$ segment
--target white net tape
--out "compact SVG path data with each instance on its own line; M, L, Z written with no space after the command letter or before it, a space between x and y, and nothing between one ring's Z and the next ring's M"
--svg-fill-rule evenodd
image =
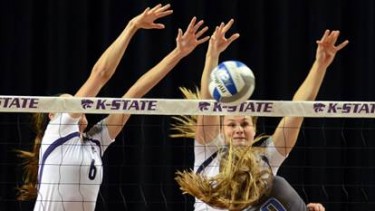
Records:
M293 116L316 117L369 118L375 118L375 102L331 101L272 101L250 100L236 106L221 104L212 100L197 100L175 99L158 99L144 98L140 99L110 98L87 98L65 97L24 96L12 96L0 95L0 112L39 112L55 112L100 113L121 113L151 115L210 115L245 114L255 116L267 116L272 117Z

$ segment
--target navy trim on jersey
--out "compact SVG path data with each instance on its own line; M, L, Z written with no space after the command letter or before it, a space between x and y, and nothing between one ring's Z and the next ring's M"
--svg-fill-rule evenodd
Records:
M100 151L100 156L102 156L102 151L100 141L93 139L85 137L84 138L85 141L90 141L97 145L99 147Z
M62 137L53 142L47 149L44 154L40 166L41 164L41 167L38 178L38 184L40 184L43 172L44 166L44 164L47 158L53 151L55 149L59 146L60 146L71 139L77 136L79 137L80 136L80 132L75 132L63 137Z
M197 172L198 174L202 172L206 167L207 166L214 160L212 159L215 159L219 151L220 150L218 150L209 157L201 164L197 170L196 174Z

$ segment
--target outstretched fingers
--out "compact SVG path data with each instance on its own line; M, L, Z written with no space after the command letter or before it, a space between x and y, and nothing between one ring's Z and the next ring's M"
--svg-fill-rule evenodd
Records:
M338 51L345 47L349 42L350 41L346 40L340 43L339 45L335 46L336 43L340 34L340 31L336 30L332 31L328 30L327 29L321 39L317 41L317 44L325 46L329 46L333 47L336 51Z
M200 39L199 38L208 31L208 27L206 26L200 30L196 33L196 37L198 38L198 42L201 43L202 43L208 40L209 38L209 36L206 36Z
M349 42L350 41L346 40L337 45L336 44L340 34L340 31L336 30L332 31L328 30L327 29L321 39L317 41L318 46L316 52L316 60L321 66L326 68L331 64L335 57L336 53L346 46Z
M158 4L152 8L148 7L139 15L134 18L134 22L135 24L138 28L151 29L161 29L165 28L164 24L160 23L156 23L154 22L160 18L167 16L173 13L173 10L170 9L171 5L169 4L162 6L162 4Z
M340 34L340 31L336 30L334 32L333 30L329 37L330 39L328 40L329 44L333 46L334 47L336 51L338 51L345 47L349 42L350 41L346 40L340 43L339 45L335 46L337 41Z
M211 34L211 39L215 40L219 33L219 28L220 30L219 26L216 26L214 31L212 35Z
M223 21L218 28L218 33L220 33L223 38L224 39L225 39L228 44L228 45L235 40L240 37L239 33L235 33L233 34L228 38L225 37L225 36L232 26L234 22L234 19L231 19L225 24Z
M223 32L226 33L232 26L234 22L234 20L232 19L230 19L227 24L224 25L224 23L221 24Z
M240 37L240 34L238 33L236 33L232 35L228 38L228 42L231 43Z
M204 34L208 31L208 27L207 26L203 26L204 22L205 21L201 20L198 21L196 17L193 17L187 27L185 32L182 31L182 29L178 29L178 34L176 39L177 43L177 47L182 54L186 55L193 51L197 46L209 40L209 36L204 36Z
M321 39L317 41L319 43L325 40L326 40L326 39L329 35L330 34L330 30L327 29L327 31L326 29Z
M334 30L336 31L332 31L328 37L328 40L327 40L330 44L335 45L335 43L336 43L340 33L338 30Z
M156 5L153 9L150 10L154 12L158 19L159 18L164 17L169 15L173 13L173 10L170 9L171 5L169 4L167 4L163 6L160 5L162 4L160 4Z
M185 31L191 33L195 32L194 31L194 27L196 24L197 18L195 17L193 17L190 22ZM197 23L201 22L201 26L203 24L203 20L202 20Z
M337 46L336 47L337 52L338 51L345 47L348 43L349 45L349 41L347 40L344 41Z
M185 33L186 35L191 34L189 35L194 35L197 40L198 43L200 44L208 40L209 38L208 36L204 37L205 38L199 39L199 38L208 31L208 27L206 26L202 28L204 21L203 20L199 20L197 23L197 18L195 17L193 17L188 26Z

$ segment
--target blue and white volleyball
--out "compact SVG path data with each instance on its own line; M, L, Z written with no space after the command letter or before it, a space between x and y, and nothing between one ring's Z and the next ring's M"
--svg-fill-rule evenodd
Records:
M209 84L209 90L212 97L218 102L227 104L234 105L240 104L248 100L253 93L255 88L255 77L251 69L245 64L239 61L224 61L212 70L210 77L212 78Z

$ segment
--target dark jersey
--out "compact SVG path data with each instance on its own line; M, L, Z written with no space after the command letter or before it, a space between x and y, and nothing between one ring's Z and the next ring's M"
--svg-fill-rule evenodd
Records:
M273 180L272 188L270 193L265 196L259 206L254 206L245 210L247 211L307 211L307 206L303 199L299 195L295 190L284 178L279 176L275 176Z

